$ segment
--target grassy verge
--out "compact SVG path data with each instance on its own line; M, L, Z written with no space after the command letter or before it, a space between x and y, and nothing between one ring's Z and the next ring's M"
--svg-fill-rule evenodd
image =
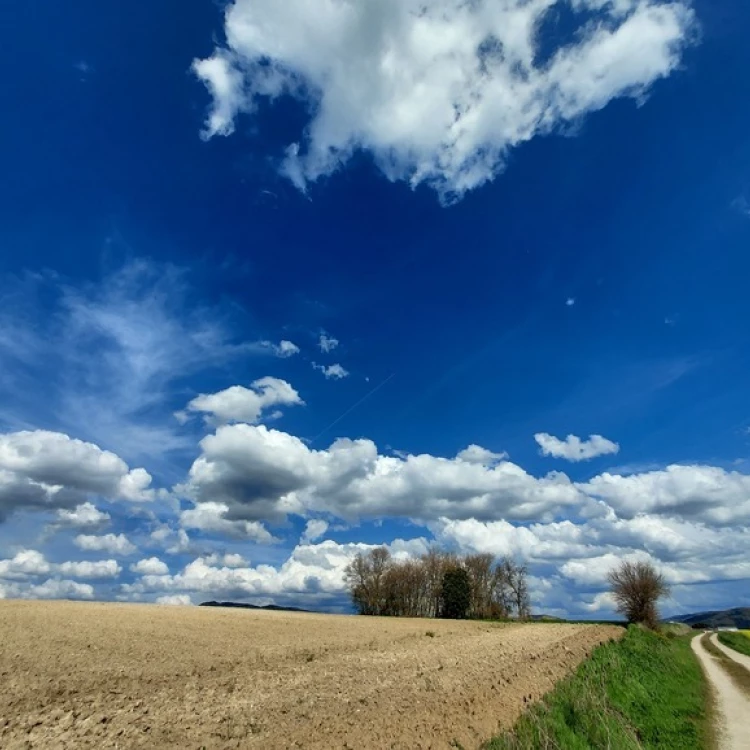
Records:
M750 638L740 632L719 632L718 637L719 641L724 645L735 650L736 651L747 656L750 656Z
M719 662L721 666L728 674L739 689L750 695L750 673L746 668L729 657L714 645L710 639L712 634L708 633L702 637L702 644L709 653Z
M689 637L669 637L630 627L622 640L599 646L571 677L561 683L539 704L522 716L512 731L489 742L485 750L592 750L596 748L680 750L702 750L711 745L710 712L710 692L699 664L691 650Z

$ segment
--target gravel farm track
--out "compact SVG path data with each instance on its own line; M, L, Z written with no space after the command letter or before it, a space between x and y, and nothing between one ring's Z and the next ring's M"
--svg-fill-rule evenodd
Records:
M206 608L87 603L0 601L0 746L3 750L75 748L207 748L315 748L321 750L344 748L476 748L499 730L511 726L525 708L565 676L600 643L619 637L624 631L616 627L550 624L508 625L468 622L354 617Z

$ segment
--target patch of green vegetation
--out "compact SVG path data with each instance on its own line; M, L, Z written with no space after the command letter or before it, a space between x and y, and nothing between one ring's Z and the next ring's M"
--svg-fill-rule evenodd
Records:
M492 740L485 746L486 750L591 750L601 748L616 748L620 750L702 750L710 745L710 693L701 668L691 649L689 637L669 637L631 626L622 639L599 646L571 677L562 682L538 704L522 716L513 730Z
M724 645L738 652L747 656L750 656L750 639L741 632L719 632L718 637L719 641Z
M739 689L750 695L750 672L742 665L728 656L715 645L711 639L711 633L706 633L702 638L701 642L705 649L713 656Z
M668 637L675 637L691 635L696 635L690 626L680 623L665 623L660 626L660 632Z

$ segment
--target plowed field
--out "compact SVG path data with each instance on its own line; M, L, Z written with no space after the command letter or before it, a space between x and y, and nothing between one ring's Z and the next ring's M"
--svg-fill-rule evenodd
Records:
M448 748L458 743L468 750L514 722L523 709L569 672L598 644L623 633L616 627L571 625L498 625L482 623L371 618L191 608L85 603L4 601L0 603L0 746L5 750L24 748L245 748L388 749Z

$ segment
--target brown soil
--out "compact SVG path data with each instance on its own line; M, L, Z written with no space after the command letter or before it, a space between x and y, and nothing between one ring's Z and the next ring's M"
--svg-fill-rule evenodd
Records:
M131 605L0 601L0 747L9 750L24 748L264 748L375 748L475 748L499 730L510 726L525 708L571 671L598 643L621 636L616 627L545 624L504 625L464 622L390 619Z

